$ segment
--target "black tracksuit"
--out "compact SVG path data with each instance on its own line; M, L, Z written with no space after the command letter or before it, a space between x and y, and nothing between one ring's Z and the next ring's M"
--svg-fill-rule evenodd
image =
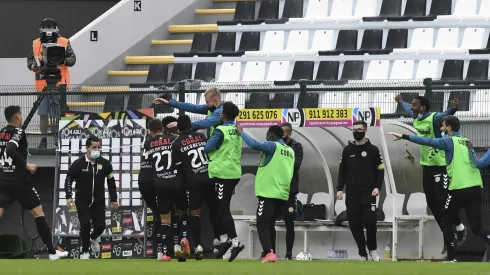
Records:
M346 185L346 205L349 224L350 229L358 247L360 256L367 256L366 249L366 244L369 251L377 249L376 233L377 229L376 224L376 197L371 195L374 188L381 190L384 174L384 164L379 149L368 140L366 138L366 143L362 145L357 145L353 142L349 142L343 151L339 169L338 182L337 191L343 191ZM367 240L365 239L363 227L366 228Z
M85 155L75 161L69 168L66 179L65 184L66 199L71 199L73 194L72 185L76 181L75 192L75 203L80 223L80 236L82 240L82 246L83 252L89 252L90 239L95 240L102 234L105 228L105 181L106 177L111 202L117 202L117 193L112 164L106 159L102 157L98 158L95 163L91 163ZM91 220L93 225L94 229L90 235L91 224Z

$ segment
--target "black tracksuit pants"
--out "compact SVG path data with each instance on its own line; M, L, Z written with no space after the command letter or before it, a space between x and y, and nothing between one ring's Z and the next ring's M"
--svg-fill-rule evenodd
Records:
M455 243L453 229L453 217L463 209L465 210L466 216L470 227L473 233L483 239L486 243L490 245L490 231L484 229L482 225L482 188L478 187L472 187L463 189L449 191L447 199L445 203L444 210L443 226L444 240L447 250L447 257L449 261L455 259Z
M282 210L284 205L287 201L272 198L268 198L258 197L258 203L256 217L257 225L256 225L260 242L263 248L264 255L270 252L274 252L275 246L275 240L276 236L275 223L277 218L282 214Z
M216 179L217 187L215 193L218 200L218 218L222 225L223 231L227 235L229 239L233 239L237 237L236 229L232 215L230 209L230 205L234 190L240 179Z
M372 191L348 190L346 198L346 208L349 225L351 232L358 247L359 255L365 257L367 256L366 247L371 251L377 249L377 229L376 222L377 224L376 205L376 197L371 195ZM364 227L366 230L366 238L364 234Z
M215 239L219 239L219 236L225 233L222 228L219 213L219 202L218 198L216 194L217 186L218 184L212 181L206 183L202 190L202 194L203 200L207 205L209 210L209 217L210 221L213 231Z
M443 230L442 220L444 215L443 213L444 205L448 196L448 190L449 180L445 166L423 166L423 189L426 196L426 200L427 204L440 228L442 232ZM451 219L454 225L462 224L457 211L452 219Z
M90 242L91 239L94 240L98 238L102 234L105 229L105 201L94 201L92 204L83 200L75 200L75 203L80 224L80 235L82 242L82 252L89 252ZM92 234L90 231L93 224L93 229Z

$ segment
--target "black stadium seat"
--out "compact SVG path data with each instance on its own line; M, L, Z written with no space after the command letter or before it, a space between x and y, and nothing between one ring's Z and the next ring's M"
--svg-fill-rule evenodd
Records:
M208 82L212 82L215 80L216 74L216 63L212 62L200 62L202 63L197 63L195 72L194 79L198 80L202 80Z
M362 80L363 78L364 61L355 61L351 60L349 61L345 61L343 69L340 80Z
M283 12L281 19L269 19L265 20L266 25L267 24L283 24L287 22L289 18L299 18L303 17L303 6L304 0L285 0L285 2Z
M467 73L466 79L471 80L484 80L488 79L489 62L488 58L484 60L470 60Z
M431 104L430 111L435 112L440 112L444 111L443 109L445 106L444 96L444 92L431 92L433 93L429 94L428 98ZM428 94L424 95L427 96L427 95Z
M387 17L388 22L389 21L408 21L409 19L413 19L413 17L417 17L421 18L426 16L426 10L427 0L407 0L406 2L404 14L403 16L391 16Z
M210 52L211 50L212 37L212 33L194 33L193 38L192 44L190 52L173 53L175 57L191 57L198 54L199 53Z
M438 15L451 15L452 1L453 0L432 0L431 7L428 15L426 16L416 16L411 18L415 21L432 21L436 19Z
M251 108L249 109L258 108L270 108L269 95L269 93L255 92L256 93L251 93L250 96L249 100L245 102L245 107L246 109Z
M131 94L128 99L127 110L137 110L142 108L142 106L143 94Z
M313 78L314 65L314 61L299 61L295 62L291 80L295 81L303 79L310 80L314 79Z
M187 79L191 79L192 77L192 64L190 63L177 63L173 65L173 69L170 82L176 82L181 81Z
M255 1L240 1L238 2L237 2L235 10L234 19L230 21L218 21L217 24L220 25L235 25L239 23L241 23L241 21L250 21L255 19Z
M150 65L148 74L146 82L148 83L167 82L168 78L168 64L154 64Z
M219 32L217 36L217 38L214 51L212 52L201 52L197 53L198 56L207 57L215 57L219 55L226 56L241 56L241 54L235 52L236 38L236 33L234 32Z
M125 96L110 94L106 95L103 111L104 112L118 112L122 111L126 109L124 105Z
M241 52L242 54L246 51L258 51L260 47L260 32L243 32L241 38L239 47L238 52Z
M457 98L459 99L458 110L459 111L469 111L470 92L468 91L452 91L450 94L447 106L446 108L447 108L451 107L451 103L452 99Z
M348 50L343 52L346 55L363 55L366 53L375 53L381 50L382 44L383 34L383 30L365 30L364 33L360 49L351 51Z
M298 102L298 107L301 106L301 108L318 108L322 106L319 106L319 93L312 92L314 93L308 93L305 95L302 103Z
M275 93L272 100L270 104L270 108L294 108L294 93Z
M463 78L464 60L446 60L444 63L441 79L461 79Z
M249 25L260 24L269 19L278 19L279 13L279 0L263 0L265 1L260 1L260 6L258 16L256 20L241 20L240 23L244 25Z
M357 49L358 31L356 30L340 30L338 34L338 37L336 45L336 49L332 51L319 51L319 55L321 56L325 56L338 55L341 53L345 51L350 51L355 50Z
M375 17L363 17L363 21L366 22L380 22L385 20L389 17L397 17L401 16L401 14L402 0L384 0L381 6L380 15Z
M339 68L339 61L320 61L317 73L315 80L324 80L329 81L334 80L338 80Z
M386 45L384 50L391 52L396 48L407 48L408 34L408 29L390 29L388 32L387 40Z

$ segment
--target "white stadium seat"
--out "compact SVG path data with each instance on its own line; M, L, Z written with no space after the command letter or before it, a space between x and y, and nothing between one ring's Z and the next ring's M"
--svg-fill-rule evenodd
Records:
M223 62L220 69L218 78L217 82L225 82L240 81L241 66L241 62Z
M454 11L452 15L442 15L437 17L438 20L460 20L460 19L465 17L466 16L473 16L477 14L478 6L478 0L457 0L456 4L455 5Z
M424 193L420 192L415 192L410 195L408 200L407 203L406 208L409 215L420 216L426 216L427 214L427 206L426 197Z
M242 80L243 81L264 81L265 79L265 75L266 63L264 62L257 62L251 61L253 62L247 62L245 66L244 73Z
M333 0L332 9L330 17L315 20L315 22L337 22L341 23L352 22L358 22L362 21L362 17L369 17L377 15L377 4L378 0L368 0L356 1L355 11L352 15L353 1L351 0Z
M265 34L263 43L262 48L260 51L249 51L245 52L245 56L264 56L268 54L268 53L281 52L284 50L284 38L285 34L284 31L267 31Z
M308 3L306 14L304 18L290 18L289 21L291 23L304 23L311 22L317 20L326 19L328 16L328 0L310 0Z
M480 7L477 15L460 15L456 16L458 20L462 21L479 20L486 20L490 19L490 0L481 0L480 5ZM473 5L477 5L476 4L472 2L476 0L461 0L457 2L463 1L462 2L461 4L465 6L463 9L468 9L471 11L473 7ZM441 18L444 20L444 16L438 16L438 19ZM454 20L450 16L449 19ZM468 2L468 4L465 3Z
M439 30L434 48L426 48L418 49L417 53L442 53L447 50L456 49L458 48L459 40L459 28L440 28Z
M342 106L344 106L346 98L344 92L325 92L319 94L319 105L323 108L342 108Z
M274 61L270 63L270 65L269 70L267 76L266 81L284 81L289 80L291 79L290 62L291 61Z
M291 31L289 34L288 40L285 52L286 55L294 54L296 52L306 52L308 51L309 43L309 31L304 30L300 30L298 31Z
M374 80L378 79L381 80L385 80L389 78L389 74L390 62L387 60L371 60L369 64L368 70L365 79L368 80Z
M432 49L434 42L434 28L417 28L419 29L414 29L410 43L410 46L406 49L394 49L393 52L395 54L412 54L416 53L422 49Z
M460 48L463 49L481 49L485 47L486 45L488 34L486 38L485 35L485 29L483 28L466 28L464 32L462 43Z
M441 76L440 60L421 60L418 65L418 66L415 78L417 79L434 78L440 78Z
M334 50L336 45L336 41L335 32L332 30L316 30L313 34L313 36L311 48L305 51L296 51L292 54L297 55L317 55L319 50L320 51L327 51Z
M413 79L414 73L414 60L394 60L391 72L390 79Z

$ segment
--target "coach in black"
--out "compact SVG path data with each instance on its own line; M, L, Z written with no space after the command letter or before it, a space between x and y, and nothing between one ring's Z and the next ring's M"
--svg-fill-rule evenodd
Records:
M288 201L285 205L283 212L283 217L285 222L286 230L286 260L292 260L292 249L294 245L295 236L294 225L294 219L296 215L297 211L296 207L297 203L297 195L299 192L299 170L301 166L303 157L303 149L302 145L291 137L292 133L292 125L287 122L281 124L284 134L283 140L285 143L287 145L293 149L295 155L294 172L292 180L290 186L290 193Z
M73 206L73 192L72 183L76 182L75 190L76 198L75 203L80 223L80 235L82 242L82 254L79 259L90 259L89 245L94 252L100 252L100 246L96 239L103 233L105 226L105 180L107 177L107 184L112 208L118 208L116 185L114 177L112 164L106 159L100 156L101 146L98 137L92 136L86 140L86 147L87 153L72 163L68 170L65 183L65 189L68 209ZM90 233L92 221L93 231Z
M346 196L346 204L349 226L359 251L362 260L367 261L366 244L373 261L379 261L379 257L376 251L377 247L376 233L377 229L376 224L377 220L376 211L376 197L379 195L384 177L384 164L379 149L364 137L367 130L367 123L363 121L356 121L353 125L353 134L355 141L349 142L343 151L339 169L337 192L337 199L342 200L344 187L345 185L348 196ZM364 227L366 229L367 241L364 235Z

